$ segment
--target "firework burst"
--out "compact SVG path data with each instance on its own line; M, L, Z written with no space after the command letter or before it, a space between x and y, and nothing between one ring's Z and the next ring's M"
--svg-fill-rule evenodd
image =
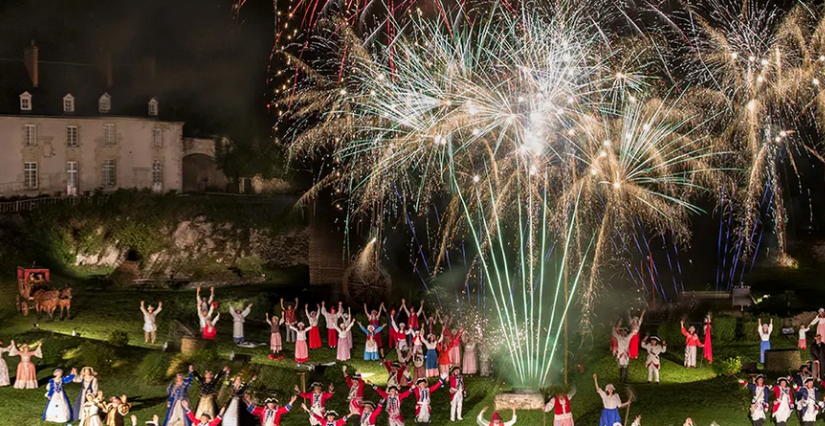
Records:
M812 11L800 4L784 15L775 7L766 7L747 1L711 1L690 9L686 19L689 39L684 71L696 85L688 91L688 98L698 108L721 112L715 124L714 140L718 150L732 153L720 159L720 166L730 171L726 175L722 209L736 217L739 225L734 233L738 242L733 245L743 252L742 260L754 251L753 237L760 220L763 195L768 190L774 203L771 209L781 262L787 250L786 234L785 187L793 176L784 176L784 165L790 163L795 179L800 178L795 158L816 153L798 135L797 128L816 128L816 111L825 111L820 85L825 58L817 53L821 50L825 27Z
M369 53L351 32L323 41L335 55L326 68L344 70L336 82L306 67L305 88L279 102L296 102L287 118L299 123L312 116L314 124L297 126L290 147L293 155L319 155L331 157L334 169L316 188L332 187L348 195L351 217L368 214L380 234L387 217L403 212L424 215L442 201L448 206L441 216L437 251L440 262L457 238L473 242L477 271L489 288L517 380L535 387L545 383L556 353L561 326L573 299L562 296L566 277L573 295L589 273L581 300L588 325L609 241L617 232L634 233L641 222L658 232L672 232L685 238L687 214L699 210L686 200L705 183L699 176L712 170L705 160L715 154L695 130L700 124L694 112L680 107L680 100L655 97L655 82L643 72L652 56L649 41L611 39L578 9L561 8L552 13L515 16L493 6L479 19L415 19L388 47ZM391 49L399 60L393 65L381 58Z

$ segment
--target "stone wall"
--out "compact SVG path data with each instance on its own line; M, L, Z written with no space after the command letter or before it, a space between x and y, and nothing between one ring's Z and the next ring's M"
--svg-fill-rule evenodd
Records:
M232 267L247 269L240 263L244 262L278 268L307 264L309 248L308 232L304 228L279 232L274 232L264 229L245 229L230 223L214 223L201 216L191 219L179 222L175 226L163 230L162 235L168 235L168 240L163 244L166 248L150 255L142 263L143 276L155 274L166 276L177 275L183 278L210 270L217 271ZM129 249L118 245L118 241L109 241L98 253L75 253L75 265L94 267L115 267L128 259Z

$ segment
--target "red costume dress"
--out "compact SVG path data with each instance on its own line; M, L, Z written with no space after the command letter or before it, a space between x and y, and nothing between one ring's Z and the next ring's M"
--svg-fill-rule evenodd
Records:
M629 351L628 351L630 359L637 359L639 354L640 340L639 332L631 336L630 342ZM638 330L640 326L639 321L635 319L631 322L631 331L635 329Z
M451 364L450 355L450 343L443 342L438 344L438 362L439 372L441 375L445 375L449 373L450 368Z
M312 312L314 316L307 312L308 321L311 327L308 338L309 349L317 349L322 347L322 343L320 333L320 331L318 327L319 319L317 312Z

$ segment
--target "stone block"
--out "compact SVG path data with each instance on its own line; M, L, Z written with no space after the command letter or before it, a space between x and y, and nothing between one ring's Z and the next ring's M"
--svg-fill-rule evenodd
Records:
M540 393L528 391L514 391L516 392L502 393L495 396L495 411L502 411L510 409L514 407L518 410L533 410L542 409L544 405L544 398Z
M796 371L801 364L801 357L800 352L796 349L781 349L779 350L769 350L765 352L765 370L771 372L776 372L786 374L790 371Z

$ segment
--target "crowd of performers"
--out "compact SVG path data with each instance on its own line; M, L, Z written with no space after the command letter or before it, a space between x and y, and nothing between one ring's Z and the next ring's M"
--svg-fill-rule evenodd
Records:
M366 322L357 321L350 307L345 308L341 302L334 306L327 306L325 302L312 306L306 302L300 312L300 300L290 301L280 300L280 312L264 315L270 330L270 359L285 359L285 342L294 344L294 360L299 366L310 362L311 352L324 346L321 327L325 328L326 346L335 350L337 361L350 361L355 341L364 343L363 359L369 361L386 360L388 350L395 350L398 361L386 365L404 372L399 379L405 383L422 378L433 378L446 375L453 366L460 366L463 374L488 376L492 374L490 357L485 345L478 345L479 337L475 332L458 327L449 315L443 315L437 310L428 316L422 301L418 307L410 305L403 299L398 309L388 309L383 303L376 309L363 305ZM209 298L202 297L199 288L197 294L197 309L203 339L215 340L217 334L215 326L220 318L217 304L214 300L214 289L210 290ZM228 311L233 321L233 340L240 345L245 345L244 324L251 311L252 303L243 309L229 304ZM156 330L155 322L158 310L143 309L147 342L154 341L154 334L149 335L149 330Z
M356 417L361 426L374 426L377 418L385 414L390 426L405 425L401 409L404 399L415 397L415 424L429 425L431 417L431 394L443 388L449 388L451 421L463 420L463 401L466 395L464 375L491 375L490 359L482 344L476 354L477 337L452 323L450 317L437 311L428 316L421 301L419 307L408 305L403 298L398 309L389 309L382 303L376 310L363 305L366 323L356 320L351 310L340 303L332 307L323 302L311 309L307 303L301 313L297 297L293 303L280 300L280 312L264 315L270 330L270 359L284 359L284 341L294 344L294 359L299 366L309 362L313 350L326 346L335 349L338 361L349 361L356 339L364 345L363 360L380 362L387 370L387 386L381 389L362 378L359 371L349 375L346 366L343 371L347 385L346 398L349 410L342 416L326 408L327 401L335 395L335 387L314 383L304 392L295 385L295 394L284 406L272 397L257 405L245 392L257 377L245 382L240 375L230 379L230 370L197 372L191 365L187 374L178 374L168 388L167 412L162 422L156 417L154 423L159 426L252 426L256 417L262 426L276 426L293 408L298 397L305 401L299 406L305 411L310 426L339 426ZM823 406L814 383L822 378L825 361L825 310L821 309L810 325L799 329L799 347L807 348L805 333L816 326L815 344L811 345L812 365L802 367L797 377L780 377L773 386L766 384L765 376L757 376L752 383L740 382L752 392L750 414L754 425L761 426L770 409L777 425L782 426L795 411L803 425L812 425ZM60 423L75 421L81 426L123 426L129 415L130 404L125 395L106 399L99 388L95 371L87 366L78 373L74 369L67 375L57 368L47 385L47 405L42 417L46 421ZM620 382L627 382L629 362L639 357L640 349L647 351L648 382L660 382L660 356L667 351L667 343L654 336L640 337L645 311L629 319L629 329L617 322L612 330L611 349L618 363ZM0 347L0 386L10 385L9 374L2 353L20 357L14 388L33 389L38 387L33 357L42 357L40 346L33 350L27 345L16 345L13 340L7 348ZM711 320L710 314L704 320L701 339L694 326L680 324L685 339L685 368L696 368L699 347L705 360L713 362ZM604 403L600 425L613 426L622 424L619 410L631 402L622 400L611 383L601 389L594 373L595 388ZM208 299L197 290L197 310L203 339L215 339L219 313L212 288ZM575 390L555 394L545 406L545 411L554 413L554 426L573 426L570 399L575 395ZM233 321L233 342L245 345L244 324L253 307L228 305L227 309ZM155 343L158 315L163 308L159 301L156 309L140 301L146 343ZM764 324L759 320L760 360L769 349L773 323ZM514 409L511 421L504 422L498 412L485 421L483 409L477 419L479 425L513 425L517 419ZM73 406L63 386L80 382L81 388ZM190 405L188 391L194 381L199 382L200 397L196 405ZM376 403L364 400L365 387L372 387L381 399ZM223 385L230 398L222 407L218 406L218 389ZM394 350L397 361L386 360L389 350ZM324 337L320 331L322 319L327 332Z
M618 363L619 371L619 380L623 383L627 381L628 367L631 360L639 359L640 349L646 350L645 365L648 371L648 383L660 383L661 354L667 352L667 342L663 341L657 336L646 335L640 338L640 330L643 324L645 311L643 310L639 316L634 316L629 319L629 328L624 328L619 320L613 326L610 348ZM681 332L685 338L684 367L689 368L696 368L698 348L703 348L703 358L712 363L713 359L712 346L711 317L709 313L704 320L703 329L703 339L699 336L695 327L691 325L685 326L684 320L680 323ZM770 349L769 337L772 330L772 322L769 326L765 326L765 340L766 344L762 345L762 353L764 357L764 350ZM763 329L760 319L759 327L760 337Z
M438 376L436 380L420 377L414 381L404 380L403 367L387 364L388 382L385 388L381 388L363 379L359 372L348 373L346 365L342 369L347 386L346 397L348 412L342 416L326 407L328 401L335 396L335 388L331 383L326 387L316 381L304 392L295 384L295 394L282 406L276 398L268 398L258 405L246 392L257 376L245 382L240 374L229 380L232 371L226 366L216 374L211 371L199 373L190 365L187 373L178 373L167 389L167 409L163 422L157 414L147 424L158 426L256 426L279 426L282 418L293 409L298 398L303 400L300 406L306 413L309 424L315 426L340 426L357 417L356 425L374 426L379 416L386 415L390 426L403 426L405 422L401 409L403 401L414 396L415 412L415 425L430 425L432 412L431 395L442 388L449 389L451 421L462 420L462 402L467 393L461 367L453 366L447 374ZM112 397L107 400L98 385L97 374L91 367L84 367L79 373L74 369L67 375L60 369L55 369L46 386L47 403L41 419L47 422L62 423L77 421L79 426L128 426L127 419L137 426L137 416L130 415L131 405L126 395ZM33 368L21 361L24 371L18 371L16 388L37 388L37 383ZM514 408L511 420L504 422L500 414L494 413L490 420L483 419L486 408L476 418L480 426L513 426L518 418ZM80 388L73 405L64 386L70 383L80 383ZM197 404L190 402L189 389L193 382L199 382L200 388ZM365 387L371 387L381 399L376 403L364 399ZM219 408L218 401L219 392L228 396L228 401ZM10 347L18 351L13 341ZM32 355L40 352L40 346Z

